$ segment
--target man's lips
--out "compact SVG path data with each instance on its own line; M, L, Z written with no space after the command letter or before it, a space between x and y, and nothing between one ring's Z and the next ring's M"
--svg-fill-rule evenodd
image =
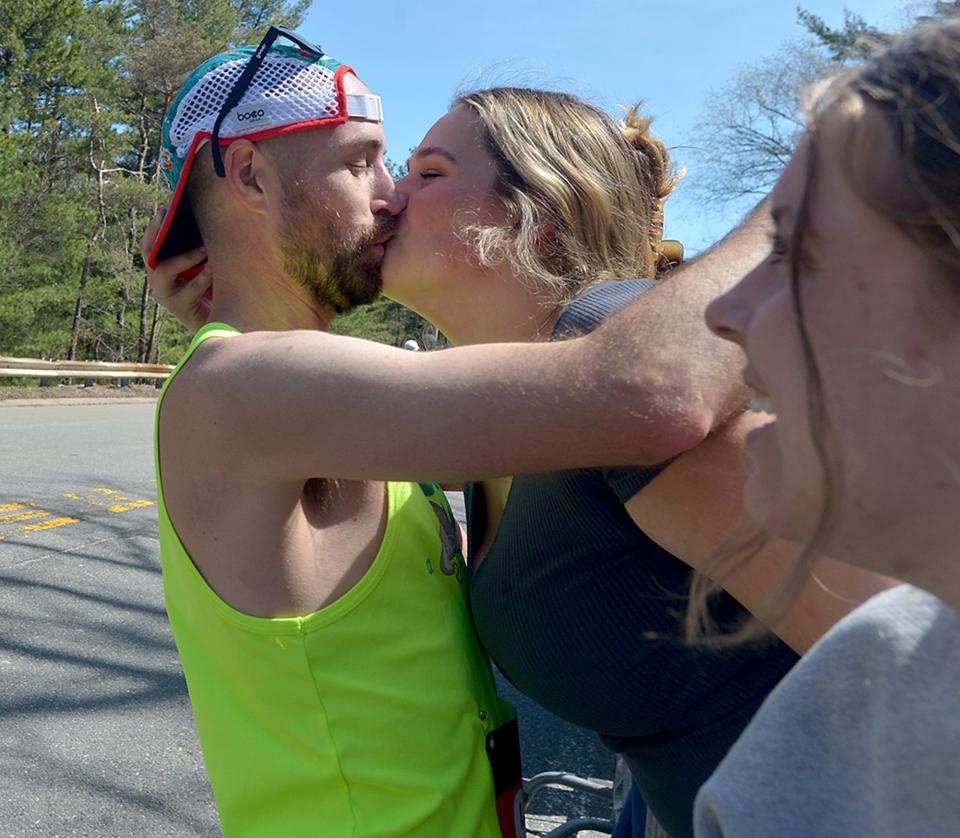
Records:
M371 255L375 258L379 259L385 257L387 245L395 234L395 230L380 236L372 240L363 247L363 255Z

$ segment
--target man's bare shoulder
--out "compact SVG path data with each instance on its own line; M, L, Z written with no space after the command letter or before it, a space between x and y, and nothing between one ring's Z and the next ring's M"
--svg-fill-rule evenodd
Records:
M328 474L326 448L335 443L323 434L331 420L326 373L338 365L321 363L331 355L326 350L336 338L317 332L307 330L278 332L249 332L224 338L210 338L198 346L170 384L160 409L159 426L161 449L165 460L177 459L185 463L202 463L214 468L227 467L255 485L295 485L315 476L340 476Z
M253 331L205 340L196 350L178 373L177 380L191 383L195 386L199 384L209 384L211 377L221 377L248 370L256 364L258 355L281 340L286 340L300 333L294 332Z
M238 335L225 339L209 339L197 347L169 384L163 398L158 417L160 448L163 460L171 464L183 462L211 466L224 459L237 459L237 440L231 439L235 431L230 420L231 405L236 403L235 390L243 384L245 367L260 341L260 333Z
M236 397L256 397L255 392L264 378L273 380L274 387L280 384L265 366L266 358L280 341L286 342L291 350L301 343L296 332L259 331L232 335L228 338L208 339L198 346L171 383L165 396L161 415L177 413L182 410L194 416L205 413L213 415L237 406Z
M176 373L164 392L158 416L159 427L162 435L170 427L202 426L198 414L202 414L215 400L215 395L210 389L216 378L215 368L220 347L227 340L208 340L196 348L190 357Z

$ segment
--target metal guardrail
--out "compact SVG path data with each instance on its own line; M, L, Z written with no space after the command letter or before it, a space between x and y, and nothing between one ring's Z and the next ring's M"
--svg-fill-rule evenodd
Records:
M173 370L172 366L156 364L77 361L53 361L38 359L5 357L0 355L0 377L19 377L49 379L73 378L78 379L118 379L122 380L141 379L165 380Z

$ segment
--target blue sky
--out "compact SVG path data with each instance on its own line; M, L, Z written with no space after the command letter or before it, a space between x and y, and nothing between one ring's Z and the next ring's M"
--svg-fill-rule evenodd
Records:
M798 3L833 25L841 24L845 7L884 28L900 28L905 0L723 0L563 0L411 1L370 0L367 4L315 4L300 31L340 61L351 64L372 90L383 97L390 157L403 160L434 121L444 114L457 87L523 84L570 91L617 115L620 106L642 99L655 119L655 131L670 147L686 145L712 87L719 88L734 75L738 65L776 54L782 42L804 34L795 17ZM704 207L691 198L682 184L666 206L666 236L683 240L690 250L699 250L736 224L740 212ZM689 163L694 177L697 152L677 147L672 154L679 164Z

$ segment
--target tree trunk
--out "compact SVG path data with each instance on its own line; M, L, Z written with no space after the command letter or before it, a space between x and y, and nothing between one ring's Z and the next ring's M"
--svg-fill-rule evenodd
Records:
M148 319L149 297L149 287L146 275L144 277L141 289L140 308L140 325L138 339L138 362L142 363L146 363L148 359L152 343L152 329L155 328L156 316L154 312L154 322L149 339L147 325Z
M71 330L71 341L67 355L67 360L76 360L77 351L84 299L94 247L99 236L99 229L92 235L88 243L82 269L78 293L76 301Z
M162 319L159 315L159 306L157 302L153 300L152 311L152 324L150 332L150 338L147 350L147 360L152 352L154 356L154 363L159 363L159 337L162 323Z
M149 288L145 274L140 294L139 315L139 324L137 348L137 360L141 363L146 363L149 356L150 344L148 340L148 328ZM135 264L138 251L137 232L137 217L135 208L131 207L130 211L129 236L131 261Z
M122 279L118 290L120 299L116 315L116 322L118 330L117 349L117 361L124 361L127 359L125 346L125 314L130 302L129 279Z
M80 328L82 321L82 316L85 292L89 279L90 270L95 246L106 228L106 221L104 187L105 183L103 163L98 167L94 159L95 130L91 128L88 158L91 166L97 174L98 190L98 210L96 227L88 242L82 270L71 330L71 341L68 353L68 360L76 360ZM93 102L95 112L99 114L99 104L94 97Z
M145 115L146 106L145 97L141 94L138 112L138 129L140 140L140 149L138 157L138 161L137 176L141 183L145 181L145 174L146 162L149 150L149 140L148 133L146 128Z

